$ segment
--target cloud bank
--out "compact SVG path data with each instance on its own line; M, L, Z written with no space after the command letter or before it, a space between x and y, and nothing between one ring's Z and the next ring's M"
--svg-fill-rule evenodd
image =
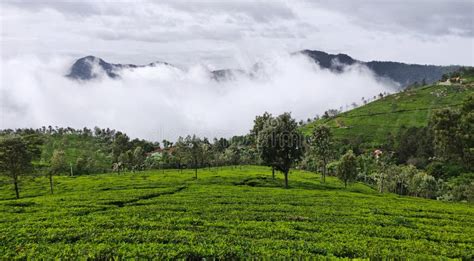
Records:
M240 77L232 81L212 81L208 67L199 63L184 69L162 65L150 67L122 70L120 79L111 79L103 75L89 82L78 82L64 77L72 63L71 59L58 56L46 60L33 56L23 56L2 61L0 97L1 109L0 128L55 126L80 128L98 126L103 128L108 127L124 131L133 137L146 138L152 140L170 139L189 134L211 137L239 135L247 133L252 126L254 117L266 111L277 114L289 111L297 119L311 118L330 108L338 108L354 102L359 102L361 97L370 97L384 91L390 91L392 86L388 83L376 79L369 69L359 66L347 67L343 73L338 74L322 69L303 55L276 54L272 53L260 60L259 69L254 78ZM247 57L240 65L243 69L250 70L255 63Z

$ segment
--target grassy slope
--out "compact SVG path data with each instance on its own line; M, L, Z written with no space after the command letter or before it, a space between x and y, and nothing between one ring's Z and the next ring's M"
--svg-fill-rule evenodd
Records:
M375 145L383 143L389 133L396 134L402 125L419 127L427 125L430 115L433 110L449 106L454 107L459 106L467 95L474 93L474 87L471 85L442 86L438 85L433 85L394 94L355 109L341 114L334 119L326 120L320 120L309 124L303 127L304 134L310 134L314 126L320 124L326 124L331 127L336 138L361 137L366 141L370 141Z
M345 190L339 181L330 177L327 184L320 184L318 176L312 173L297 171L290 173L290 190L281 189L282 177L278 175L278 181L272 181L269 168L248 166L241 169L200 170L198 180L193 180L193 171L185 171L181 174L176 170L142 172L134 174L109 174L74 177L57 177L56 182L56 195L48 195L48 182L44 177L23 181L22 190L23 199L12 201L13 193L10 184L0 183L0 259L10 259L14 257L47 258L52 256L73 258L77 256L97 258L112 257L228 257L271 256L290 257L324 255L339 257L365 257L386 256L425 259L442 256L471 259L474 251L474 207L468 204L450 203L378 193L363 184L354 184Z

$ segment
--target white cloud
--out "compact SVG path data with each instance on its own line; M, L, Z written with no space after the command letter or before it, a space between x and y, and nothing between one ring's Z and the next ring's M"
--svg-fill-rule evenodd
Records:
M351 67L343 74L335 74L327 70L322 70L305 56L278 55L274 53L262 61L261 68L253 79L242 77L234 81L216 82L210 78L209 70L204 65L193 65L187 71L164 65L123 71L121 79L114 80L104 76L86 83L82 83L64 78L70 60L58 57L50 60L42 60L31 56L12 59L2 63L5 73L2 79L2 118L0 128L54 126L69 126L78 128L95 126L116 128L125 131L133 136L158 140L165 138L173 139L178 136L194 133L210 137L238 135L247 133L255 116L267 111L276 114L290 110L297 119L305 119L330 108L336 108L389 89L389 85L376 80L368 69L361 67Z

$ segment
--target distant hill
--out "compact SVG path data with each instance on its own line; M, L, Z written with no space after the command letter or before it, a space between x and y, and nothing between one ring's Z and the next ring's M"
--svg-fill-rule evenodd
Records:
M379 145L384 143L389 134L396 134L401 126L412 127L416 127L427 126L432 111L437 109L449 107L457 107L461 105L465 97L474 94L474 85L472 84L473 76L469 78L470 83L464 84L443 85L437 84L411 89L382 98L355 109L340 114L334 117L327 119L321 119L306 125L302 127L304 133L309 135L315 126L323 124L328 125L332 130L336 139L359 139L364 142Z
M145 65L123 64L117 64L109 63L100 58L93 56L86 56L75 61L70 70L70 73L65 76L73 79L82 80L89 80L94 78L98 76L98 73L93 66L97 66L97 69L102 70L108 77L115 78L119 77L120 70L128 68L151 67L155 66L159 64L170 66L173 66L168 63L159 61L155 62Z
M345 54L329 54L321 51L309 50L305 50L298 52L308 56L311 58L323 68L325 68L340 72L344 66L356 64L364 65L371 69L378 76L387 78L399 83L401 88L411 85L415 83L420 83L424 82L430 84L440 80L443 74L452 72L458 70L461 66L442 66L430 65L408 64L398 62L386 61L375 61L365 62L356 60Z
M417 82L433 83L439 80L443 74L457 70L461 66L445 66L425 65L409 64L387 61L375 61L365 62L356 60L346 54L329 54L321 51L309 50L304 50L293 54L303 54L308 56L323 68L329 69L338 72L342 72L344 67L349 65L358 64L364 65L373 70L377 76L389 79L399 84L401 88L411 85ZM163 65L177 68L171 64L165 62L159 61L144 65L124 64L117 64L109 63L99 57L91 56L86 56L75 61L71 67L70 72L66 76L72 79L86 81L97 77L100 71L111 78L118 78L122 69L131 69L143 67L151 67L159 65ZM249 77L253 77L258 69L258 63L250 71L246 71L239 69L222 69L209 72L211 78L217 81L234 80L241 76Z
M149 67L153 67L161 65L178 68L166 62L158 61L144 65L124 64L117 64L109 63L99 57L91 56L86 56L75 61L66 77L77 80L81 80L85 81L93 79L97 77L99 73L103 73L111 78L119 78L121 70L126 69L131 69ZM245 71L237 69L224 69L220 70L210 71L210 77L215 80L219 81L226 80L234 80L238 76L246 75L249 76Z

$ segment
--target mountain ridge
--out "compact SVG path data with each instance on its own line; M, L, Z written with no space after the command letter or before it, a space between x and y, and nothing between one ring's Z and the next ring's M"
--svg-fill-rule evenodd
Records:
M433 83L441 79L443 74L455 71L461 67L457 65L445 66L431 65L413 64L391 61L372 61L366 62L355 59L345 53L331 54L322 51L305 49L304 50L292 53L292 55L301 54L306 55L321 67L339 73L343 71L344 67L359 64L365 66L374 72L377 77L387 78L399 84L402 89L416 83ZM177 67L167 62L158 61L143 65L127 64L119 64L109 63L101 58L89 55L76 60L71 67L70 72L66 76L71 79L87 81L97 77L98 73L94 71L94 65L97 65L99 70L102 70L109 78L119 78L121 70L129 68L133 69L135 68L152 67L158 65L163 65ZM234 80L239 76L253 77L254 73L239 69L227 69L214 70L210 71L211 78L217 81Z

